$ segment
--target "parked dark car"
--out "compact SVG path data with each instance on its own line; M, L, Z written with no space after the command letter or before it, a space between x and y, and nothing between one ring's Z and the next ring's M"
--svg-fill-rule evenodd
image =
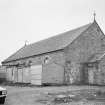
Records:
M7 92L6 88L0 87L0 104L4 104L5 103L6 95L7 97Z

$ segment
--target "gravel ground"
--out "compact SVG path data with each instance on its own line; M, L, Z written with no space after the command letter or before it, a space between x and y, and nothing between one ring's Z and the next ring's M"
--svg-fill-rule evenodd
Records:
M74 102L70 101L72 102L62 103L52 103L48 101L45 101L49 99L49 97L48 96L46 100L46 95L54 93L60 93L70 91L84 90L84 89L88 90L92 89L91 90L93 89L94 92L94 88L96 90L100 90L105 91L105 87L95 87L89 86L91 87L87 86L70 86L54 87L27 87L11 86L3 86L7 88L8 93L5 104L3 105L45 105L50 103L50 105L105 105L105 104L104 100L99 101L101 100L90 101L83 99L80 101ZM42 99L43 102L40 102L37 100ZM51 100L52 98L52 97L50 98ZM104 96L103 98L105 98Z

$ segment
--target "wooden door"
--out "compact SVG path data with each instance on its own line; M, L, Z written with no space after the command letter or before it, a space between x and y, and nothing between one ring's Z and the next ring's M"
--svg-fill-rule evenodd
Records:
M32 65L31 68L30 73L31 71L30 75L31 73L31 83L35 85L41 85L42 83L41 79L42 77L42 65Z

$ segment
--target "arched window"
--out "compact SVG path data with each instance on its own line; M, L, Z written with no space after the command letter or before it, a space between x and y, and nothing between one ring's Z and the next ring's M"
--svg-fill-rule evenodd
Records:
M50 57L49 56L45 56L44 61L45 64L49 62Z

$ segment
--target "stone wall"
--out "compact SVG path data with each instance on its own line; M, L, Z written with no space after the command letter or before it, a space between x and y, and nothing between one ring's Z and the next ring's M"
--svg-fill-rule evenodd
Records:
M13 74L15 75L13 76L9 74L12 73L13 67L14 69L15 67L14 72L16 68L18 70L15 72L18 72L19 69L17 68L21 68L24 73L23 74L23 75L26 74L25 71L25 69L28 69L30 72L30 66L33 65L42 65L42 83L45 84L63 84L64 80L64 64L65 60L63 51L61 50L62 51L57 51L53 52L40 55L31 57L24 59L17 60L12 62L9 62L5 65L9 65L5 67L9 67L6 69L10 69L9 72L7 72L9 76L8 80L10 80L14 82L19 82L15 80L17 80L16 78L18 77L14 74L18 74L16 73ZM30 80L28 80L30 79L26 80L27 79L27 77L24 81L21 82L24 82L25 81L26 84L26 81L27 81L28 84ZM14 77L14 80L11 78ZM26 77L21 77L24 78ZM30 74L29 75L30 77ZM13 77L10 77L11 76Z
M66 68L66 72L68 69L68 73L70 70L70 72L75 71L73 72L77 71L77 72L79 71L80 73L72 73L75 75L72 81L74 80L74 83L82 78L80 78L81 76L81 74L79 74L84 72L80 70L84 70L83 69L81 66L81 64L85 62L89 62L92 58L93 60L94 55L101 52L105 51L105 37L100 29L97 24L98 23L94 23L92 26L83 33L67 47L66 47L64 51L65 53L65 57L66 61L72 63L70 64L71 66L73 64L72 68ZM71 78L67 79L69 80ZM67 76L69 77L71 76Z
M63 50L56 51L39 55L30 57L7 63L6 65L12 65L12 66L9 67L13 67L13 65L17 65L16 67L22 65L24 67L22 68L29 67L29 69L31 65L42 65L42 83L47 84L63 84L63 83L67 84L80 83L85 78L84 75L84 74L87 69L83 68L83 66L82 64L86 62L89 62L94 58L95 54L104 52L105 50L105 37L96 22L94 22L91 26L69 45ZM99 78L98 81L100 81L100 73L97 72L96 75L97 78ZM101 68L104 69L104 68L105 67ZM91 80L90 82L92 82Z
M100 75L97 77L100 78L101 84L104 85L105 85L105 55L99 62L99 71Z

